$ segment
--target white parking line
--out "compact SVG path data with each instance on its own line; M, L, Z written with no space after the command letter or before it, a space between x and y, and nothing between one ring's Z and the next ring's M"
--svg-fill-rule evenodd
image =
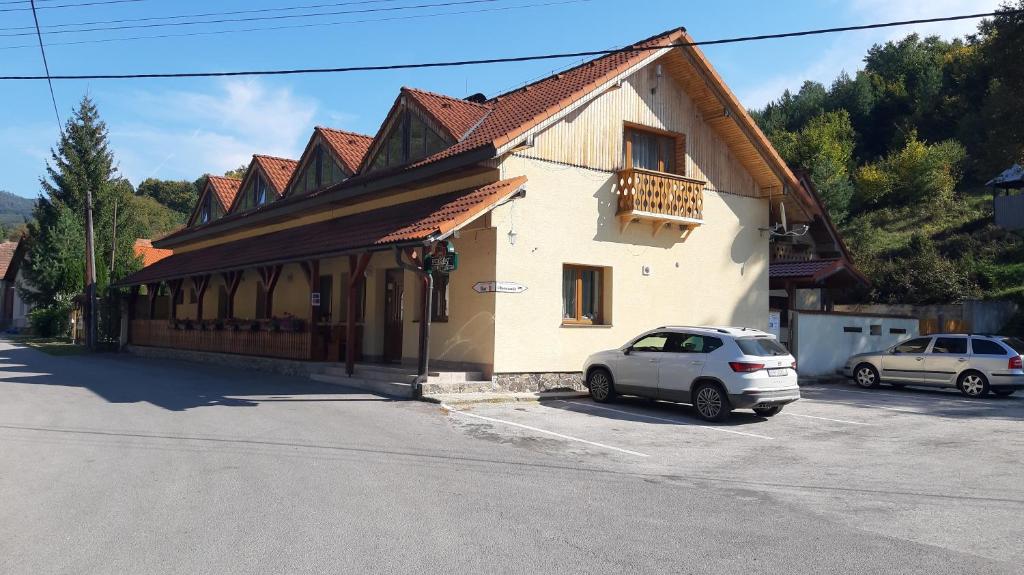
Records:
M842 389L838 389L815 387L800 388L815 391L832 391L877 396L896 397L904 399L952 402L977 405L980 403L976 400L963 399L956 395L951 394L943 395L915 395L911 393L895 393Z
M475 414L453 408L442 402L441 407L451 412L459 414L464 416L507 425L521 428L553 436L602 448L642 457L648 457L647 454L642 453L582 439L567 435L522 424Z
M913 410L865 403L839 400L819 400L807 398L801 398L802 402L822 403L824 404L841 405L874 408L885 410L917 415L928 415Z
M807 418L829 421L847 424L869 426L873 424L858 422L829 418L802 414L798 414L789 412L783 412L784 415Z
M585 407L605 410L629 415L637 417L689 426L697 427L710 430L770 440L774 438L758 434L743 432L717 427L707 426L671 419L653 416L622 410L585 403L570 401L558 400L558 402L564 403L568 403Z

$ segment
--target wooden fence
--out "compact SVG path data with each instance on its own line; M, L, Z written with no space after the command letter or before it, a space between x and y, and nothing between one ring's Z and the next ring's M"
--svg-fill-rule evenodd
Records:
M221 330L177 329L166 320L132 320L130 328L130 343L134 345L160 347L198 351L270 357L299 360L307 360L311 358L311 333L261 330L255 331L245 328L236 331L230 328Z

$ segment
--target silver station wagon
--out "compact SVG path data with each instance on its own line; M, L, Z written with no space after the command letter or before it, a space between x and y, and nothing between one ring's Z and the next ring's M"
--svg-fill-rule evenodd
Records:
M1001 396L1009 396L1019 389L1024 389L1024 367L1021 355L1024 351L1024 342L1016 338L1000 336L967 334L938 334L914 338L895 345L884 351L858 354L850 357L842 372L862 388L875 388L882 382L898 387L906 385L958 388L967 397L982 397L991 392Z

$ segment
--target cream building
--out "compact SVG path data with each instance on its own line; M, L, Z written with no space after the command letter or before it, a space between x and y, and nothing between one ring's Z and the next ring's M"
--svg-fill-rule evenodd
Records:
M770 227L781 204L795 223L823 217L812 190L793 175L684 30L676 29L491 99L478 94L464 100L404 87L377 134L371 137L317 127L298 161L256 156L225 211L208 209L217 190L212 187L201 197L189 227L153 243L175 253L123 281L138 287L129 340L135 345L348 364L349 372L372 363L417 366L423 382L426 371L467 371L506 389L575 384L584 358L594 351L619 346L642 330L668 324L717 324L768 328ZM458 266L448 274L437 267L457 252Z

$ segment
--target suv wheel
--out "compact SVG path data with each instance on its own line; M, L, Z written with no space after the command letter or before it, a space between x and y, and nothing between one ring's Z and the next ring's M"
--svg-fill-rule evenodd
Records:
M613 385L610 374L606 369L594 369L590 374L587 382L591 398L598 403L605 403L611 400L615 394Z
M765 417L771 417L778 414L784 408L780 404L775 406L766 407L758 408L753 408L753 410L758 416Z
M695 390L693 404L701 418L708 421L717 422L725 421L732 409L727 396L718 385L710 383L705 383L699 385Z
M960 375L957 385L963 395L974 398L984 397L989 391L989 383L983 374L975 371L969 371Z
M875 388L879 386L879 375L877 370L870 364L864 363L857 366L854 371L854 379L858 386L865 388Z

